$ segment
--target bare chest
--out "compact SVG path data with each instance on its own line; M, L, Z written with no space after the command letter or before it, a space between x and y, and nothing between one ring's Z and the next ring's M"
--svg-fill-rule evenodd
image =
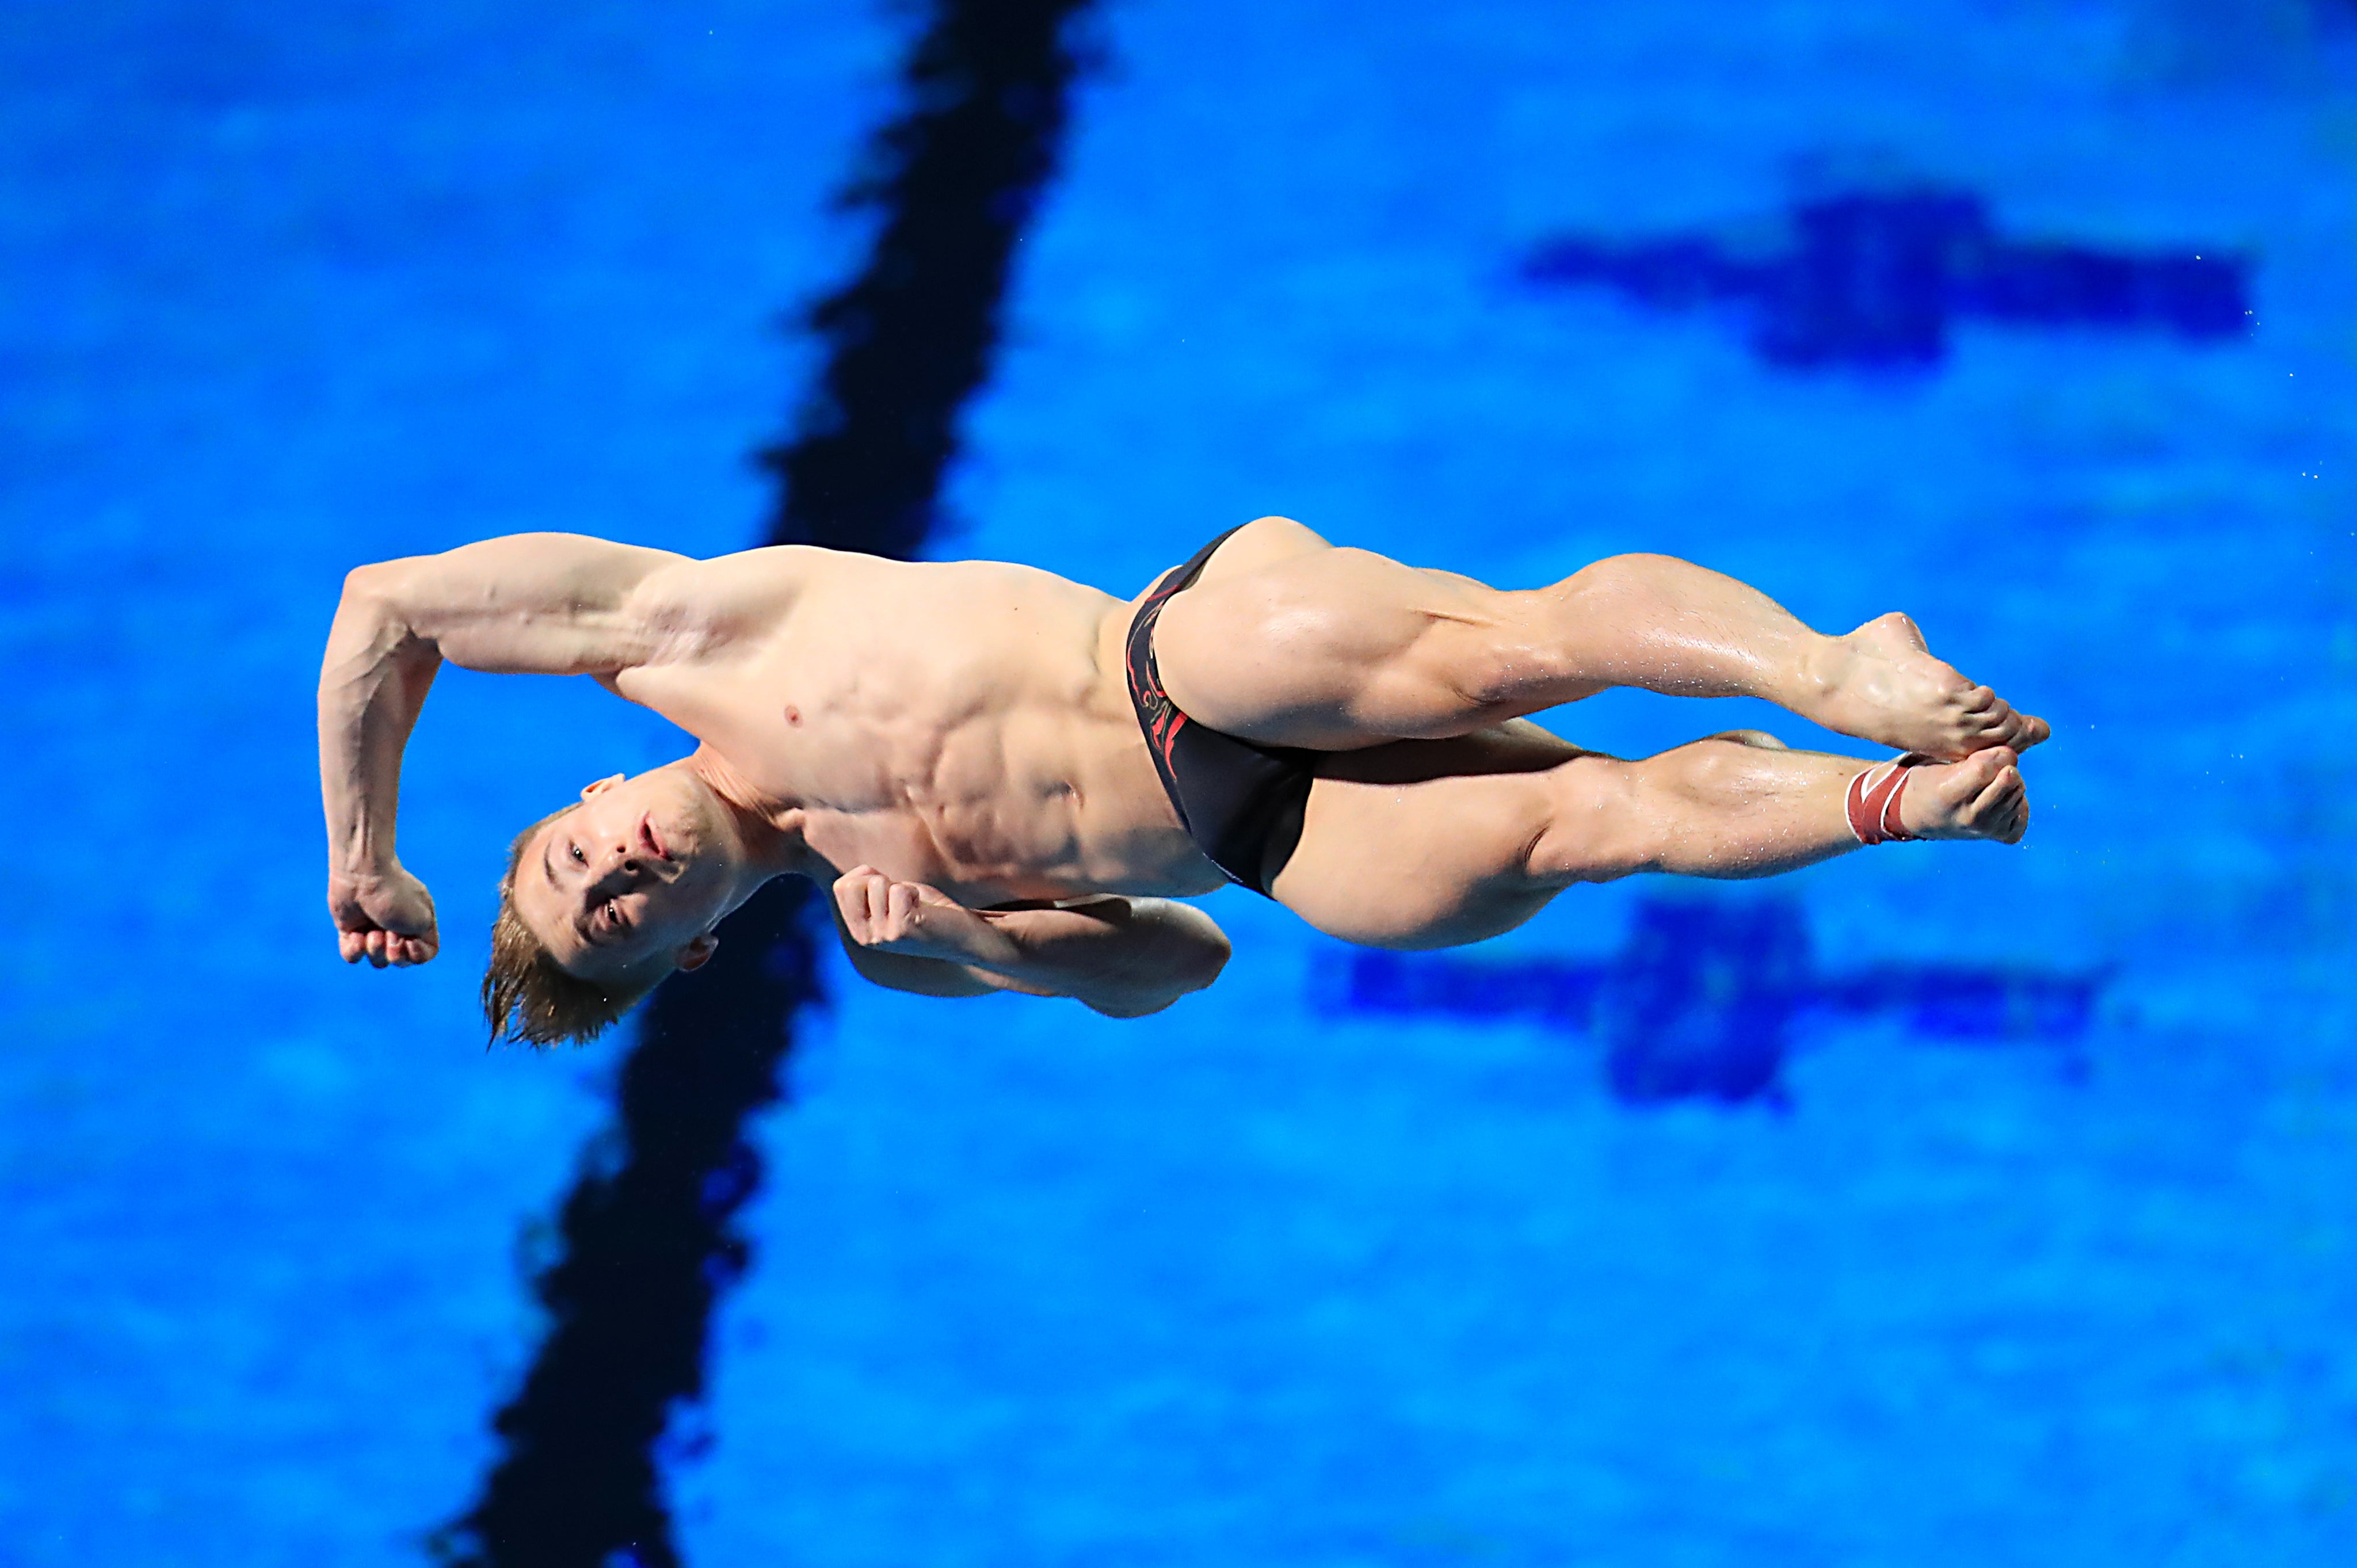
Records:
M622 693L658 708L722 755L746 782L799 821L808 848L840 871L862 864L932 886L971 905L1098 891L1166 891L1200 875L1146 753L1116 669L1109 682L1099 654L1105 596L1039 593L1021 579L950 585L965 591L806 601L778 631L735 659L689 671L634 671Z

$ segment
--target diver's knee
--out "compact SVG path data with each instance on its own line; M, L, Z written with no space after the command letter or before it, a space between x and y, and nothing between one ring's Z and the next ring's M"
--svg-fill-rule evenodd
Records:
M1614 881L1652 868L1661 858L1662 844L1654 812L1647 811L1648 782L1641 764L1589 755L1559 768L1550 785L1544 823L1525 854L1525 871L1534 882L1550 886Z

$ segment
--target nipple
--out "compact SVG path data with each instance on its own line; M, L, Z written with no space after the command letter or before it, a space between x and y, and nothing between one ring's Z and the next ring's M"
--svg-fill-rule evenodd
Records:
M783 710L784 720L791 726L799 726L802 722L799 708L789 703Z

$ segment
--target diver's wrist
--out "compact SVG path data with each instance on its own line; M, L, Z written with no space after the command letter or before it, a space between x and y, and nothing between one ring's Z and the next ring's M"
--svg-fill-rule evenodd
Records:
M356 833L335 847L330 857L330 874L357 882L381 881L393 875L400 870L400 861L390 844L368 835Z

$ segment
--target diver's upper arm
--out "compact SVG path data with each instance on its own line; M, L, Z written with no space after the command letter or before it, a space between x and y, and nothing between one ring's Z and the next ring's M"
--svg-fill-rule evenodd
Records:
M563 532L502 536L435 555L406 558L358 569L347 578L346 595L379 598L410 633L435 643L443 657L465 668L496 673L605 674L694 650L702 628L683 596L662 591L664 579L699 564L672 553Z

